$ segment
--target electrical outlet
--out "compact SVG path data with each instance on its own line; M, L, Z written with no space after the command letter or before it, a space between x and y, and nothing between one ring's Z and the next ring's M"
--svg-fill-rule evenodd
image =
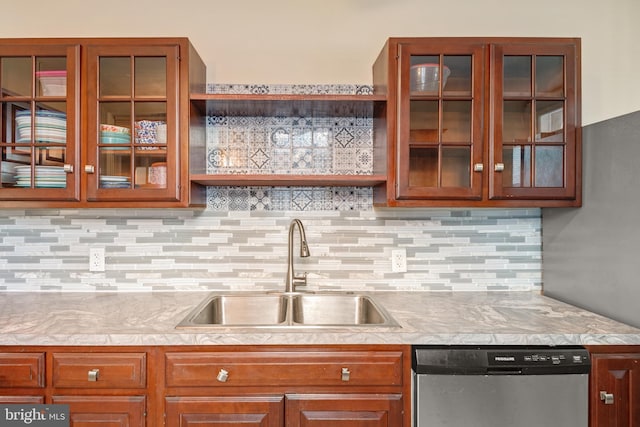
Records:
M94 272L105 272L105 251L103 247L92 247L89 251L89 271Z
M392 272L407 272L406 250L402 248L403 249L396 249L392 250L391 256Z

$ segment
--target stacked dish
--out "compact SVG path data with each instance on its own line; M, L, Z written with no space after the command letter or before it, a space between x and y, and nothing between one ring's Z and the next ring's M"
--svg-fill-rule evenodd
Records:
M118 176L100 175L100 188L113 188L126 189L131 188L131 181L129 177L123 176Z
M20 165L12 162L2 161L0 164L0 179L2 184L15 184L16 180L15 175L15 168Z
M57 188L66 188L66 174L64 171L63 167L51 166L45 166L37 165L35 168L35 180L34 187ZM32 187L32 169L31 165L26 165L24 166L16 166L15 169L16 187Z
M114 125L106 124L100 124L100 144L124 144L129 145L131 141L131 132L129 128ZM128 147L110 147L110 149L117 150L128 150Z
M140 120L135 122L135 140L136 144L166 144L166 123L163 121ZM161 147L142 147L141 150L157 150Z
M66 137L67 133L66 124L66 114L59 112L47 110L38 110L35 114L35 136L34 140L38 142L66 143ZM31 110L23 110L16 113L16 118L17 142L31 142L32 138L32 117Z

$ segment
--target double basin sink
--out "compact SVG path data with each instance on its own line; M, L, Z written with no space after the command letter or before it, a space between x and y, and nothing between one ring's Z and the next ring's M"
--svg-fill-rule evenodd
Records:
M368 326L397 326L388 313L369 296L345 292L341 293L289 293L273 294L269 293L247 294L223 294L211 295L196 307L177 327L181 328L228 327L345 327Z

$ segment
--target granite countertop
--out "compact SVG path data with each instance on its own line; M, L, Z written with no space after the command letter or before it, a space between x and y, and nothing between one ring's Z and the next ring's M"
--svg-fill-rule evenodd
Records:
M377 302L384 307L397 323L397 327L315 328L247 328L175 329L176 325L211 292L102 293L0 293L0 345L224 345L295 344L493 344L497 345L640 344L640 330L533 292L399 292L371 292Z

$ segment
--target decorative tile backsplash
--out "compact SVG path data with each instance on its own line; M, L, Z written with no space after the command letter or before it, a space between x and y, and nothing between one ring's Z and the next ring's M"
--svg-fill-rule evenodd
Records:
M206 210L126 209L3 210L0 219L0 291L45 291L278 290L283 289L287 254L287 229L292 218L300 218L305 226L312 257L295 260L298 271L307 271L310 289L393 290L435 290L442 291L497 290L529 291L541 289L541 213L539 209L373 209L371 188L352 187L208 187ZM372 168L372 115L356 112L336 117L262 117L208 116L207 173L371 174ZM240 93L371 93L371 87L348 85L209 85L209 92ZM105 248L106 272L89 272L89 248ZM407 273L391 273L391 250L406 248L408 269Z
M345 111L339 116L331 114L309 117L294 117L273 115L247 116L207 115L207 174L290 174L305 175L316 174L365 175L373 173L373 112L370 108L363 111ZM372 192L370 188L344 187L309 188L305 187L210 187L207 192L208 208L215 210L357 210L372 209ZM210 84L207 89L209 93L240 94L372 94L372 86L343 85L222 85Z

